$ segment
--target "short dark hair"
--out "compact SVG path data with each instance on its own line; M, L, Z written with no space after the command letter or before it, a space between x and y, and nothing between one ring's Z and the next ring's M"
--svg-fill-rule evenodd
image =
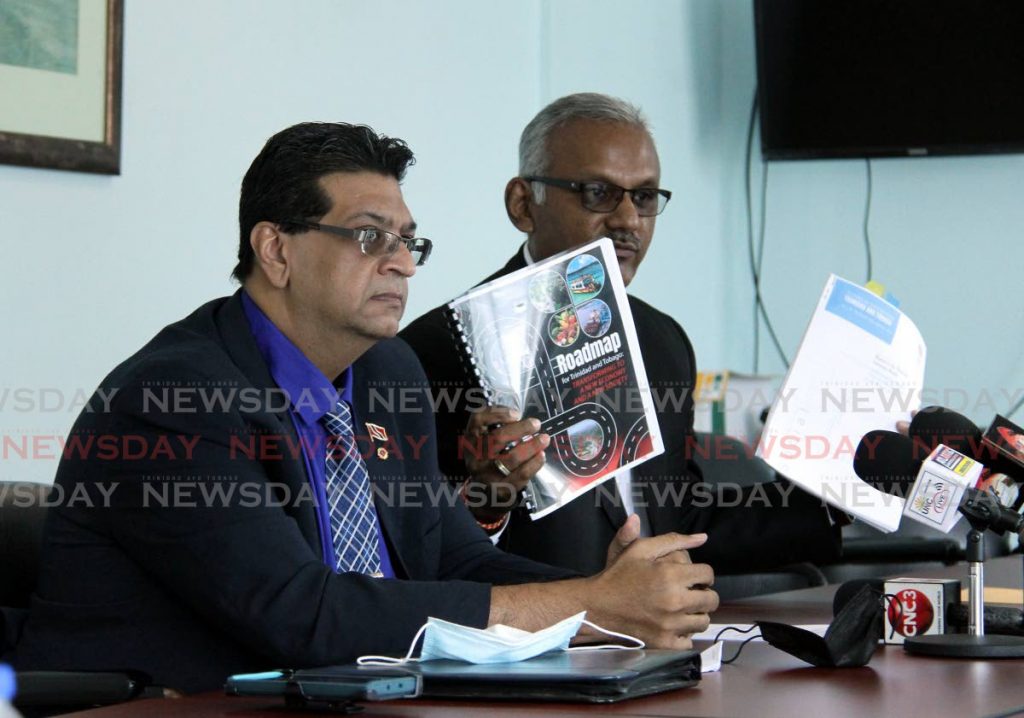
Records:
M319 183L320 178L332 173L369 171L403 180L406 171L415 161L414 155L403 140L378 134L370 127L345 123L320 123L309 122L295 125L279 132L270 138L250 166L242 181L239 208L240 237L237 264L231 274L241 283L253 270L255 258L250 242L251 229L260 221L276 221L284 219L318 219L331 210L331 200ZM306 231L305 227L281 224L282 231L300 233Z

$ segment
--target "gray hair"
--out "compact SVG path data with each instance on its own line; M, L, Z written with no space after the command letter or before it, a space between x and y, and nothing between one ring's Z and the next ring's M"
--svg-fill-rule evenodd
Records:
M649 123L639 107L623 100L601 93L577 93L557 99L541 110L526 126L521 136L519 148L519 173L520 177L546 175L550 161L548 141L553 131L566 123L576 120L592 120L622 123L639 127L650 135ZM538 204L543 203L545 194L543 184L533 182L532 187L534 199Z

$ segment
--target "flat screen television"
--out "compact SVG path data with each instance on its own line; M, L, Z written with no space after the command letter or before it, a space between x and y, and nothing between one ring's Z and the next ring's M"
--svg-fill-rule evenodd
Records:
M1024 152L1024 0L754 0L762 155L767 159L792 159L937 155Z

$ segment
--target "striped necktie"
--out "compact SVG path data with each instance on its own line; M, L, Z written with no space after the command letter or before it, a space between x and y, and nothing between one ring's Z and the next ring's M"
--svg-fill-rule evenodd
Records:
M356 572L380 576L379 539L376 514L371 500L369 479L366 467L356 445L353 428L351 411L346 401L338 400L334 413L328 411L322 419L329 436L326 457L326 490L333 546L335 550L335 567L340 572Z

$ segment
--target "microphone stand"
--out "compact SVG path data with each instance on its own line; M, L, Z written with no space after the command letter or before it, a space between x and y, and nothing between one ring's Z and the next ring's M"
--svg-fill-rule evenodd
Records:
M1003 508L994 496L983 491L969 490L959 508L972 527L967 536L967 556L969 575L969 611L968 634L938 634L908 638L904 641L904 649L909 653L917 655L964 658L1024 658L1024 636L986 635L984 631L984 531L990 529L1002 533L1008 529L1017 531L1021 529L1021 515Z

